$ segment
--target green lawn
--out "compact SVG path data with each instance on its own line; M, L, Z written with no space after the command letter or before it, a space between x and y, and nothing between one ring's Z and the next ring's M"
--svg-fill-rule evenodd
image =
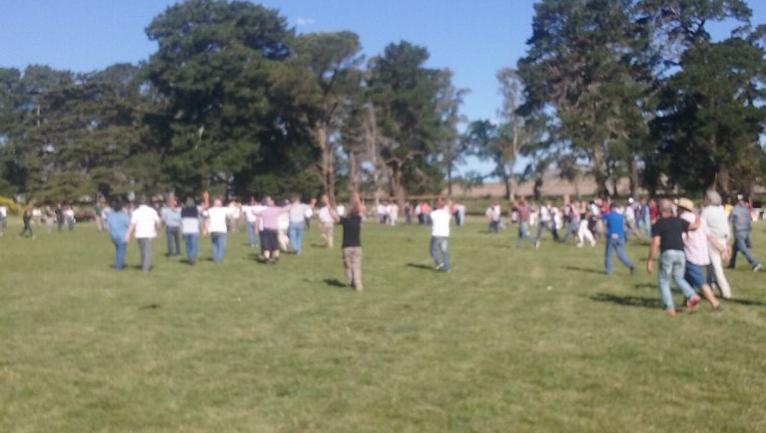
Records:
M0 432L762 432L766 430L766 272L754 274L743 259L738 270L728 272L736 299L725 302L723 313L714 313L703 303L698 313L666 317L662 310L655 278L644 273L646 246L630 241L628 251L640 270L633 277L617 263L614 277L602 275L603 246L579 249L545 240L540 250L511 248L516 235L512 229L490 236L479 221L454 230L450 244L453 272L434 273L428 253L429 229L418 226L390 228L368 223L363 230L365 291L359 294L345 287L340 252L320 249L316 226L307 235L303 256L284 256L279 266L257 264L242 232L230 234L224 264L216 265L206 260L193 267L164 257L164 238L155 243L155 269L147 276L137 270L138 252L135 241L129 246L127 271L112 270L113 248L105 235L98 234L91 225L79 224L74 233L39 233L36 240L14 238L20 228L15 218L0 245ZM766 223L759 223L753 236L755 254L766 262ZM210 257L209 237L201 241L201 257Z

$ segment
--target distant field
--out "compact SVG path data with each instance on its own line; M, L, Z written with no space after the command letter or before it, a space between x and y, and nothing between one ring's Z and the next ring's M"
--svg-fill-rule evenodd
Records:
M128 270L112 270L113 245L91 225L79 224L74 233L46 233L40 228L36 239L16 239L20 224L14 217L0 244L0 432L587 432L765 432L766 420L766 272L752 273L744 260L729 274L735 295L718 314L703 303L698 313L669 318L662 312L655 276L643 272L647 246L632 240L627 253L638 265L634 277L618 264L614 277L602 275L603 243L592 249L552 243L547 236L541 248L514 249L515 230L489 235L480 219L454 231L450 245L453 270L449 274L433 272L428 252L429 230L418 226L389 228L370 222L363 229L365 292L355 293L345 286L339 250L320 249L316 226L307 235L304 255L286 256L275 266L257 264L242 232L230 234L224 264L210 263L210 238L201 239L202 262L193 268L165 257L165 238L155 242L155 268L148 276L137 271L138 249L134 241L128 248ZM753 239L755 255L766 262L766 222L757 224Z

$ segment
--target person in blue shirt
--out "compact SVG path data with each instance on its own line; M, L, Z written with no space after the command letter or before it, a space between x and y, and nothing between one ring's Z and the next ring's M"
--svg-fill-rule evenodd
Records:
M115 270L122 270L124 266L127 244L125 237L130 224L130 218L124 210L122 203L115 203L113 207L114 211L108 214L106 221L106 227L114 244L116 249L115 262Z
M617 203L612 203L610 207L610 211L602 217L606 226L605 274L611 275L612 269L612 255L615 251L619 260L630 270L631 274L634 273L635 268L632 262L625 253L625 221Z

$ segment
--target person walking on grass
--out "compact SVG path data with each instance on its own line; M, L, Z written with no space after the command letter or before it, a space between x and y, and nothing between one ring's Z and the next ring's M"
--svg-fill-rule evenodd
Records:
M23 229L17 237L19 238L24 237L32 237L30 238L35 239L34 233L32 229L32 211L28 208L24 210L22 217L23 223Z
M193 198L190 197L186 199L185 205L181 210L181 226L186 252L187 262L191 265L195 265L197 260L200 230L200 211Z
M706 193L705 200L705 206L702 211L701 218L707 225L716 242L721 246L725 246L725 250L721 251L714 244L711 240L709 247L710 264L707 275L708 275L707 282L712 286L714 283L719 289L723 298L728 300L732 295L732 291L729 283L724 271L724 262L728 261L731 250L729 243L731 236L730 227L720 194L712 189Z
M435 203L435 210L430 213L432 224L432 235L430 245L430 253L435 263L435 269L438 271L451 272L448 250L448 242L450 234L450 225L452 213L449 203L445 203L441 198Z
M166 229L167 253L167 257L180 256L181 218L181 209L178 208L176 198L172 195L168 195L166 205L161 211L161 217Z
M115 246L115 262L114 266L115 270L123 270L127 247L125 236L130 226L130 218L124 210L123 204L120 202L113 203L113 211L107 215L105 223L105 228L109 234L111 240Z
M704 219L695 214L695 205L689 198L680 198L678 204L679 217L691 224L699 219L700 225L696 230L690 230L683 234L684 248L686 263L684 279L694 288L698 288L714 310L717 311L721 309L721 302L717 299L705 277L704 271L710 264L710 255L707 244L712 243L717 250L722 253L727 250L725 244L718 243L714 236L710 231Z
M591 247L595 247L596 241L593 234L590 229L590 225L589 221L592 214L589 209L587 202L583 201L580 206L579 211L579 226L577 234L578 242L577 247L582 247L586 240L590 243Z
M229 207L224 207L221 198L216 198L213 202L213 207L209 206L209 193L206 191L203 195L203 208L208 217L208 232L211 236L212 259L214 263L222 263L226 247L227 237L227 220L232 212Z
M520 203L513 199L512 198L512 203L518 214L519 221L518 236L515 246L516 248L520 248L525 239L538 249L540 244L531 237L529 233L529 226L531 210L526 198L522 196Z
M499 229L502 212L501 208L498 202L494 202L486 209L485 215L488 219L488 231L491 233L498 233Z
M627 256L624 249L626 236L625 231L625 222L624 217L619 211L619 205L616 203L611 203L609 211L602 218L605 224L606 236L605 261L605 271L606 275L611 275L612 271L612 258L613 252L616 252L619 261L633 273L635 269L633 263Z
M313 204L305 204L301 203L300 198L296 196L292 201L292 205L288 213L289 217L288 236L291 247L295 255L300 255L302 248L303 241L306 222L306 216L307 210L313 209Z
M733 207L730 217L734 231L734 235L735 241L729 264L730 269L736 268L736 259L739 252L743 254L748 261L753 271L760 271L762 267L750 250L751 245L750 238L752 227L752 217L746 197L741 194L737 196L738 201L737 205Z
M699 218L695 216L695 222L691 223L673 215L673 203L666 199L659 204L659 216L652 228L652 236L646 268L647 272L651 274L653 270L653 260L656 253L660 250L658 276L658 283L662 300L666 313L671 316L675 316L676 311L670 287L671 276L686 299L686 305L690 312L695 312L700 298L684 278L686 263L684 249L683 234L688 231L697 229L700 225Z
M568 195L564 195L563 217L566 224L566 232L562 240L562 243L567 243L570 236L577 236L580 224L580 213L577 204L571 201Z
M335 222L340 224L343 228L342 247L343 262L347 280L350 286L358 292L363 291L362 274L362 264L361 227L365 210L357 192L352 197L350 210L345 217L339 216L333 204L323 196L323 204L328 206Z
M261 218L263 223L263 230L261 238L262 256L260 259L263 263L277 264L279 260L280 249L279 240L279 220L281 216L289 211L291 206L277 207L271 197L267 196L263 201L266 207L254 213Z
M74 231L76 221L74 208L70 205L67 205L64 212L65 217L69 232Z
M327 195L323 195L321 198L322 206L318 213L320 235L323 240L326 247L332 249L333 247L334 227L335 223L332 216L331 210L331 206L327 204L329 201Z
M161 220L155 209L149 206L146 196L139 199L139 206L133 212L131 218L131 222L125 235L125 244L129 243L131 234L135 232L135 237L139 245L140 257L140 265L143 272L147 273L151 270L152 264L152 246L153 240L159 236L161 229Z

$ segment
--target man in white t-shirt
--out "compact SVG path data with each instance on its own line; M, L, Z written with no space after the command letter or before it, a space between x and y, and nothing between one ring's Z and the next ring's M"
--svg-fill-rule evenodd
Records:
M242 212L244 215L247 225L247 233L250 247L252 248L256 246L260 243L260 231L262 230L260 227L260 217L256 214L266 207L260 205L255 199L254 197L251 197L249 205L242 207Z
M221 199L215 199L212 207L209 207L209 192L203 194L205 212L208 217L208 231L211 236L211 245L213 260L216 264L222 262L226 246L227 234L227 221L232 211L230 207L223 207Z
M161 230L161 220L156 210L148 206L146 198L141 197L139 207L132 212L131 221L127 232L125 236L125 242L128 243L131 235L135 229L135 237L139 245L141 260L141 268L144 273L150 272L152 261L152 243L153 239L158 237Z
M450 234L450 224L452 213L449 204L444 203L440 198L435 205L436 209L430 213L432 224L432 234L430 246L430 253L435 263L436 271L443 270L450 273L450 265L448 251L448 241Z

